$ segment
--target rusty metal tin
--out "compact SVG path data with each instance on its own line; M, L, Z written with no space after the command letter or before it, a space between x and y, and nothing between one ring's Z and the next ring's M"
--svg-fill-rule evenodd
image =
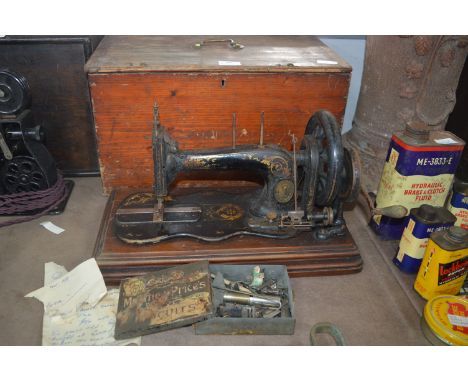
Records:
M443 206L446 199L465 144L465 142L450 132L444 131L429 131L422 126L408 125L405 131L395 133L392 137L389 147L376 199L376 208L383 208L400 204L409 210L418 207L425 202L434 206ZM407 219L395 219L376 214L371 220L370 224L374 231L384 239L395 240L400 239Z
M212 294L210 273L208 267L208 260L165 269L138 277L126 279L121 282L115 332L115 339L123 339L162 331L185 326L206 318L212 315Z

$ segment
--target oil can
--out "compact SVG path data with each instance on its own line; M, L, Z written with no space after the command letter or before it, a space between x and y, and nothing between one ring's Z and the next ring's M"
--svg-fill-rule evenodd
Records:
M381 179L379 185L376 200L376 208L383 208L396 205L404 206L408 211L425 203L435 206L444 206L448 194L464 147L465 142L453 134L446 131L429 131L426 125L419 123L409 123L404 131L395 133L391 139ZM370 225L376 233L384 239L391 240L397 240L401 237L407 218L395 219L376 214L371 220Z
M447 204L447 208L457 219L454 225L461 227L468 230L468 182L463 182L455 178L451 195L448 200Z
M456 295L459 291L465 280L468 267L468 231L458 227L451 227L447 230L435 232L431 235L419 270L414 285L414 289L424 298L428 300L438 295Z
M396 255L393 261L402 271L409 273L416 273L419 269L430 235L434 232L444 230L454 225L456 218L444 207L435 207L424 203L420 207L411 209L406 226L403 232L399 247Z

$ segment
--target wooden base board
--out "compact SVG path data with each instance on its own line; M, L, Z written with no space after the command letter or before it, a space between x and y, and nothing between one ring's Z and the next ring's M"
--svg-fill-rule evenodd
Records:
M288 272L291 277L299 277L348 274L358 272L362 269L362 260L355 242L347 230L344 236L326 240L315 240L310 233L305 232L292 239L280 240L255 237L239 237L216 243L208 243L190 239L175 239L156 244L139 246L124 243L113 234L112 221L119 203L129 194L129 190L118 190L111 192L102 220L94 251L94 256L108 285L119 284L122 279L137 276L164 268L196 261L207 260L212 263L235 264L282 264L288 266Z

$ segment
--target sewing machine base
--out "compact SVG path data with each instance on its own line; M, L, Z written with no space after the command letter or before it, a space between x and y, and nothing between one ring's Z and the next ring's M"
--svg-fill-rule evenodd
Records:
M243 235L220 241L208 242L191 238L175 238L154 244L137 245L125 243L117 237L113 225L118 207L129 194L128 189L113 191L109 198L102 220L94 251L94 256L108 285L118 284L122 279L139 275L167 267L199 260L208 260L212 263L235 264L286 264L290 277L297 277L347 274L359 272L362 268L362 260L357 247L348 231L345 227L343 235L324 240L317 239L311 232L302 232L294 237L282 239ZM186 200L187 190L176 190L170 194L176 200ZM220 227L219 220L210 228L216 232L213 227ZM139 192L151 194L151 190L142 190ZM205 226L200 232L208 232ZM237 197L235 204L239 204ZM223 229L230 225L226 224ZM230 198L229 203L234 199Z
M259 189L248 192L235 191L202 190L186 194L176 195L166 198L164 211L163 222L154 221L154 214L155 196L151 193L136 193L128 196L122 203L115 214L114 229L117 237L126 243L139 245L154 244L170 239L191 238L209 242L216 242L244 235L256 236L273 239L287 239L296 236L301 230L290 225L278 226L277 220L270 222L266 219L254 217L250 212L252 201L258 200ZM342 225L312 229L305 224L299 228L320 239L328 239L328 231L335 235L344 234Z

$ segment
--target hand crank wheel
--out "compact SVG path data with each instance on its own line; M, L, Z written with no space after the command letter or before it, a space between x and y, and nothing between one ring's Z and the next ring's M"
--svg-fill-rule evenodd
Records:
M26 108L30 105L31 98L30 89L26 78L19 74L13 72L7 69L0 69L0 114L14 114Z
M338 179L343 167L343 150L341 136L341 132L334 116L329 111L320 110L311 117L306 128L305 135L310 135L312 139L317 144L318 150L317 185L315 199L315 204L319 206L329 206L336 197L339 191Z
M345 202L352 203L357 200L360 192L361 176L361 164L360 157L357 150L344 148L344 164L341 175L342 179L341 185L342 189L340 191L339 195L340 199Z

